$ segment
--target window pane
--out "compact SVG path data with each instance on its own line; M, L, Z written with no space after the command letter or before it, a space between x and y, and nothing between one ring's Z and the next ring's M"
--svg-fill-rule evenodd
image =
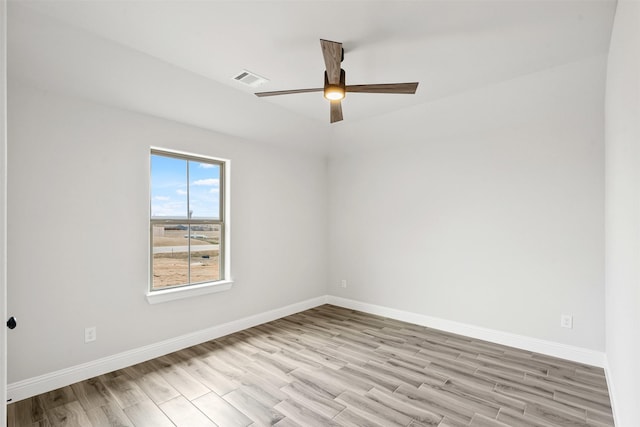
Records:
M151 156L151 217L178 218L187 218L188 211L187 204L187 160L179 159L153 154Z
M152 289L159 289L171 286L184 285L189 283L189 254L188 250L189 240L189 227L185 224L178 225L153 225L152 230L152 247L153 251L152 270L153 278Z
M199 224L191 226L191 283L207 282L220 280L220 251L221 235L220 231L221 225L217 224Z
M192 218L197 219L220 219L220 165L195 161L189 161L189 210Z
M153 150L151 154L151 232L152 271L151 290L161 289L222 280L224 275L223 266L222 241L224 228L222 210L224 203L221 191L224 169L224 163L213 160Z
M190 226L186 224L173 225L163 224L157 224L152 227L153 266L153 290L196 283L215 281L221 280L220 271L221 258L220 254L221 230L222 224L195 224ZM189 258L189 247L192 252Z

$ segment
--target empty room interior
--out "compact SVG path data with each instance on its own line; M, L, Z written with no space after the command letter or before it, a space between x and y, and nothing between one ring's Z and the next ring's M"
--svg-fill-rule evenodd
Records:
M24 1L2 1L3 110L1 271L7 326L2 337L2 395L8 403L0 415L10 425L147 426L319 425L368 426L640 426L640 2L635 0L327 1Z

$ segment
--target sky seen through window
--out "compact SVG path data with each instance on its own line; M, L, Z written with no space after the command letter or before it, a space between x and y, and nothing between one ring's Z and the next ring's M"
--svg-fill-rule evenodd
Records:
M160 217L167 218L219 219L220 189L220 165L152 154L151 159L151 216L156 218Z

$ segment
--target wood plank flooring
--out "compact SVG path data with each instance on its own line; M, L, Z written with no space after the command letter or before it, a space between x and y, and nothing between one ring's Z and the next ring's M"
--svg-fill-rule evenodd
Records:
M136 426L140 427L183 426L362 426L448 427L547 426L614 426L603 369L593 367L451 334L394 320L327 305L316 308L155 359L8 405L8 426Z

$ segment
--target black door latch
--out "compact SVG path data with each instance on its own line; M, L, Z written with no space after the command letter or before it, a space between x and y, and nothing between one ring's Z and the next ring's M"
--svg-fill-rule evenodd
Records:
M17 324L17 322L16 318L12 316L12 317L9 318L7 322L7 326L9 329L13 329L16 328Z

